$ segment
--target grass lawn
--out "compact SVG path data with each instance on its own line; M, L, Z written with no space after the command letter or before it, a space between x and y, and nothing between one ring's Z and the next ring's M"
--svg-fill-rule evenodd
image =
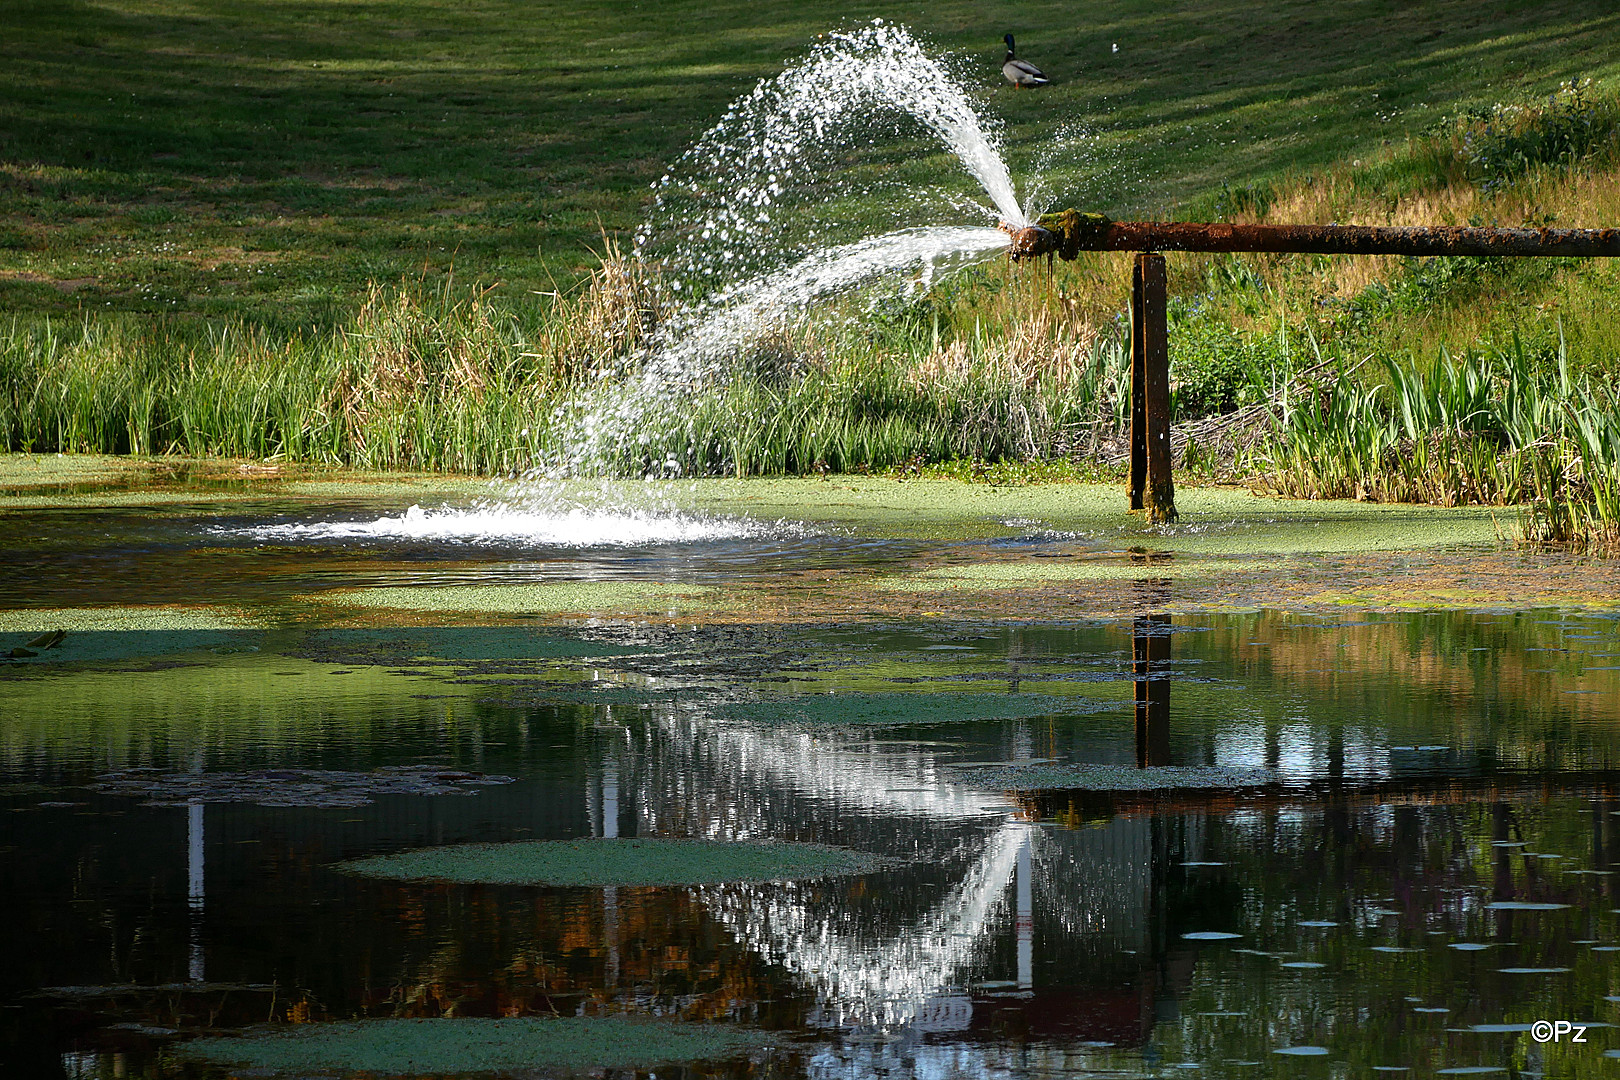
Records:
M1196 0L1173 7L1137 0L1066 3L805 3L786 5L703 1L536 3L478 0L446 5L404 0L0 0L0 313L126 313L138 322L202 316L239 318L276 334L337 325L356 309L369 283L445 276L494 287L491 298L520 313L578 279L603 231L625 233L641 218L651 180L740 93L802 54L819 33L879 17L904 23L959 59L965 80L981 89L989 116L1001 118L1016 178L1047 157L1057 199L1116 214L1166 212L1222 190L1372 152L1468 104L1523 99L1581 75L1612 84L1620 73L1620 13L1609 0L1278 3ZM1014 92L998 74L1005 32L1054 79L1040 92ZM966 182L940 153L866 163L920 182ZM1081 142L1056 140L1079 125L1093 133Z

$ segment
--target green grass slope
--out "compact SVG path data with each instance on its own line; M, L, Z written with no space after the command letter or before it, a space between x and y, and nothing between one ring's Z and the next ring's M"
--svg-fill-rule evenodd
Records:
M684 0L560 3L309 0L0 0L0 312L126 312L142 316L237 316L280 332L335 324L360 305L369 282L448 273L493 287L503 304L521 311L577 278L602 230L623 231L640 219L649 182L740 93L802 54L819 33L879 17L905 23L960 61L1005 132L1015 173L1026 173L1050 153L1060 129L1084 124L1095 136L1049 162L1055 195L1112 213L1170 210L1199 196L1369 153L1464 106L1543 93L1570 77L1620 75L1620 12L1601 0L1308 3L1199 0L1170 8L1140 0L1063 3L807 3L783 6ZM1054 81L1038 93L1015 93L1000 77L1001 34L1011 31ZM923 152L869 163L929 183L959 171L941 153Z

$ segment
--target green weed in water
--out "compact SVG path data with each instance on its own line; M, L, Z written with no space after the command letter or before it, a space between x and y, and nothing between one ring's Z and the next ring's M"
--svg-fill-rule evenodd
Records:
M593 1017L385 1019L297 1025L285 1030L262 1029L236 1037L211 1037L194 1040L179 1049L179 1057L285 1074L336 1071L388 1075L436 1075L538 1068L636 1069L663 1064L736 1057L769 1043L766 1035L723 1024L683 1024L611 1016Z
M362 876L401 880L513 885L570 886L679 886L748 881L786 881L869 873L889 864L880 856L817 844L728 842L658 838L625 838L473 844L411 850L338 864L338 870Z

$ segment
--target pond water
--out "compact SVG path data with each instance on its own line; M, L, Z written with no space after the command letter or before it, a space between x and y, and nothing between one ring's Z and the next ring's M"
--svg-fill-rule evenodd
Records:
M1615 1067L1620 948L1620 622L1602 615L1541 611L1165 613L1156 578L1118 582L1133 616L949 620L850 610L840 619L443 619L417 610L347 624L324 617L323 590L551 580L742 582L810 572L861 577L890 568L1082 551L1086 542L1012 526L974 544L783 528L625 547L254 532L314 520L376 520L370 507L286 503L3 515L12 558L0 582L14 610L228 600L256 623L83 630L0 669L0 1042L10 1076L68 1077L265 1075L180 1053L195 1036L373 1018L650 1018L759 1034L678 1060L615 1061L610 1075L809 1077L1281 1076L1608 1075ZM338 864L429 845L656 837L829 845L884 858L841 876L672 886L535 886L368 879ZM592 1063L539 1058L519 1075L567 1075ZM1541 1020L1575 1025L1540 1043L1530 1026ZM476 1075L451 1059L416 1072ZM340 1060L287 1075L340 1075ZM413 1071L379 1058L372 1074Z

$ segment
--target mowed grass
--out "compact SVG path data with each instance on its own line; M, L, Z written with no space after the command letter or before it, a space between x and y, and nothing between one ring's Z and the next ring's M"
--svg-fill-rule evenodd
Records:
M1170 8L1143 0L1001 3L572 3L255 0L239 3L139 0L0 0L0 313L97 313L160 329L176 321L238 319L276 335L330 331L360 307L371 284L457 276L520 318L543 311L547 293L570 288L591 264L602 233L623 234L641 218L650 181L739 94L802 54L820 33L877 17L902 22L963 60L960 69L1004 127L1015 177L1044 166L1053 199L1117 214L1170 213L1221 191L1370 154L1469 104L1524 99L1581 75L1612 82L1620 72L1620 12L1609 2L1257 3L1199 0ZM920 183L965 183L952 160L926 152L872 151L862 166ZM1000 78L1001 35L1010 31L1054 82L1039 92L1015 92Z

